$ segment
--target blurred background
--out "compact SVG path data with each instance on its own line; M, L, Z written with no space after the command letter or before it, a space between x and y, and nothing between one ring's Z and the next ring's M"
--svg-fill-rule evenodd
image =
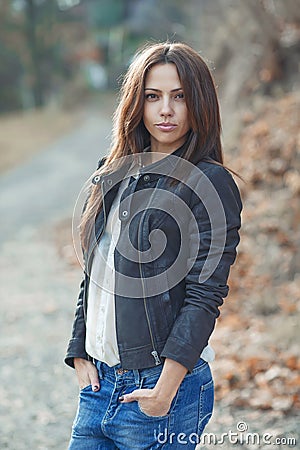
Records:
M246 428L237 445L225 440L224 448L254 448L247 444L247 432L268 433L273 436L273 448L299 447L300 367L299 355L300 295L300 218L299 201L300 193L299 106L300 0L164 0L0 0L0 212L1 216L0 353L0 449L62 449L67 447L72 420L76 411L78 390L74 373L62 363L70 332L81 271L73 248L71 228L73 208L83 184L96 166L97 160L108 151L112 116L121 79L137 48L146 42L165 40L186 42L199 51L210 67L217 84L222 114L225 163L243 177L244 181L237 179L244 201L243 222L238 258L230 277L230 294L223 307L212 341L217 359L212 365L216 388L215 412L206 431L220 436L230 430L236 433L238 422L245 422ZM260 448L270 448L261 439Z

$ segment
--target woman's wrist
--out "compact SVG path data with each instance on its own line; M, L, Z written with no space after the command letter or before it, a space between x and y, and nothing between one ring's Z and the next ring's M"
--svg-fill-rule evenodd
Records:
M177 362L168 358L166 358L162 372L153 390L153 395L154 397L164 401L172 401L176 394L181 383L187 372L187 370L184 366Z
M155 386L152 391L153 399L158 400L164 402L171 402L175 396L177 392L179 386L175 389L170 389L170 387L160 384L159 386Z
M73 359L75 370L77 365L77 367L80 367L85 366L90 363L89 362L89 361L83 358L78 357L74 357L74 359Z

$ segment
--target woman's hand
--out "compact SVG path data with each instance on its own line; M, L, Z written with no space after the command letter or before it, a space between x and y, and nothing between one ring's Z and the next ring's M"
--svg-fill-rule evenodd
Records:
M125 403L135 401L139 403L140 408L146 415L153 416L163 416L167 414L170 408L173 397L164 397L157 395L155 389L148 389L137 389L130 393L120 397L120 402Z
M99 379L98 372L94 364L91 362L81 358L74 358L74 365L76 372L80 389L82 389L92 384L92 390L95 392L100 389L100 384Z
M123 396L119 399L123 403L135 401L138 401L140 407L144 413L150 416L162 416L167 414L170 408L172 401L176 394L179 387L187 372L187 368L175 361L168 358L166 358L159 378L154 388L152 389L137 389L131 393Z

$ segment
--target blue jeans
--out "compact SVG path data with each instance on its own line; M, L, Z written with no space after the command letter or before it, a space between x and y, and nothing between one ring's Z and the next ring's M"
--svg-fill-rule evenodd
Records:
M181 384L167 414L163 416L148 416L140 408L138 402L122 403L118 400L121 395L132 391L138 388L154 388L162 369L162 365L147 369L123 371L119 365L112 367L97 361L96 366L98 370L100 379L100 388L99 392L93 392L90 385L80 391L78 409L73 426L69 450L98 450L102 449L111 450L129 450L136 449L140 450L153 449L194 449L212 413L214 397L214 390L211 372L208 363L200 358L193 371L187 374Z

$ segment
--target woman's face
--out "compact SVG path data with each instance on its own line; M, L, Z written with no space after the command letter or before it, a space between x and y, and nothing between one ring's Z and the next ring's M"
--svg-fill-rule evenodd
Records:
M143 120L146 128L150 134L151 146L151 151L156 152L171 153L181 146L185 142L187 134L190 128L188 112L182 87L180 82L175 64L171 63L165 64L155 64L149 71L145 80L145 95L143 116Z

